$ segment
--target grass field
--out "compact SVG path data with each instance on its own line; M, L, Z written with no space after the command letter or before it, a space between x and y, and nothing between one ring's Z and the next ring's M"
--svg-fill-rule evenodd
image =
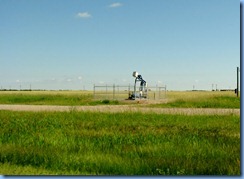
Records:
M107 175L240 175L240 115L194 115L188 116L184 115L129 112L118 113L80 112L73 110L66 112L21 112L0 110L0 174L9 175ZM86 105L116 105L131 104L124 101L94 100L92 92L72 91L0 91L0 104L26 104L79 106ZM237 98L233 92L194 92L167 92L167 99L157 104L147 103L143 104L132 102L131 105L135 106L169 108L233 108L240 109L240 98Z
M133 113L118 113L112 114L106 113L78 112L74 111L66 112L20 112L0 111L0 146L0 174L22 175L37 174L59 175L63 174L70 175L240 175L240 116L233 115L223 116L198 116L168 115Z
M106 105L114 104L118 105L129 104L136 104L134 103L128 103L128 101L106 100L99 100L93 99L93 91L0 91L0 104L25 104L48 105L69 105L73 106L78 105L101 105L108 104ZM201 92L192 91L184 92L173 92L169 91L167 94L167 103L163 102L158 104L149 105L147 106L154 107L173 107L196 108L240 108L240 99L235 96L234 92L215 92L217 91L209 92L211 91Z
M92 92L72 91L4 91L0 92L0 103L3 104L30 104L49 105L87 105L93 103L92 99L93 97Z
M197 91L188 91L186 92L168 92L168 97L169 101L166 103L152 105L152 106L159 107L174 107L195 108L240 108L240 97L236 97L236 95L232 92L223 92L219 91L219 92L214 91L210 92L205 91L201 92Z

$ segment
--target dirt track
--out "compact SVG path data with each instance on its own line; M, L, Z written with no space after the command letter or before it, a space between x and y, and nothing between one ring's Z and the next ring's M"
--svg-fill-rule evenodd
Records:
M0 110L22 111L37 111L35 112L42 111L73 111L71 110L80 111L102 112L109 112L113 113L120 112L140 112L147 113L170 114L175 114L194 115L224 115L231 114L240 115L240 109L229 109L207 108L158 108L142 107L138 107L127 105L110 105L88 106L59 106L37 105L0 105Z

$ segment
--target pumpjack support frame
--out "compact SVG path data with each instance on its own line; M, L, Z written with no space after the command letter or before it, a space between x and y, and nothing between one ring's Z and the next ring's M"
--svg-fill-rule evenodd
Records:
M129 97L129 99L135 100L137 98L142 99L142 98L146 99L147 97L147 85L146 81L142 78L142 76L138 74L139 73L135 71L134 73L133 71L133 76L135 77L134 90L134 91ZM139 93L136 91L136 86L137 82L140 82Z

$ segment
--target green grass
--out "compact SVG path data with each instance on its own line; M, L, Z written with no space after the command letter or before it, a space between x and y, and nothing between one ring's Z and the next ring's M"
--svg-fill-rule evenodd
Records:
M17 104L38 105L88 105L94 105L115 104L124 104L115 100L93 100L93 94L90 92L81 92L83 91L77 92L59 92L51 91L53 92L47 91L40 92L32 91L15 91L11 92L0 92L0 104Z
M0 91L0 104L23 104L46 105L68 105L72 106L89 105L117 105L130 104L135 105L135 101L111 100L103 99L105 100L93 100L93 91L9 91ZM233 92L195 92L190 91L186 92L167 92L167 103L163 102L160 104L147 105L153 107L173 107L196 108L240 108L240 96L238 99Z
M238 98L234 96L210 96L212 97L202 98L184 99L176 99L173 101L169 102L165 104L156 104L150 106L154 107L173 107L192 108L238 108L236 109L240 108L240 98Z
M70 175L74 174L81 175L240 175L240 117L235 115L221 116L193 116L132 113L101 113L79 112L74 111L68 112L20 112L0 111L0 173L5 175L19 174L66 174Z

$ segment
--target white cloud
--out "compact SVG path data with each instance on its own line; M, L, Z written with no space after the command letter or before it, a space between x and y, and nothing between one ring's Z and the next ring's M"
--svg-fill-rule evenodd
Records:
M79 12L79 14L78 12L76 16L79 18L90 18L93 16L87 12Z
M79 75L78 80L82 80L82 76L80 76Z
M116 2L117 3L113 3L108 6L111 8L115 8L119 7L123 5L122 3Z
M16 80L17 84L18 83L22 82L20 80Z

